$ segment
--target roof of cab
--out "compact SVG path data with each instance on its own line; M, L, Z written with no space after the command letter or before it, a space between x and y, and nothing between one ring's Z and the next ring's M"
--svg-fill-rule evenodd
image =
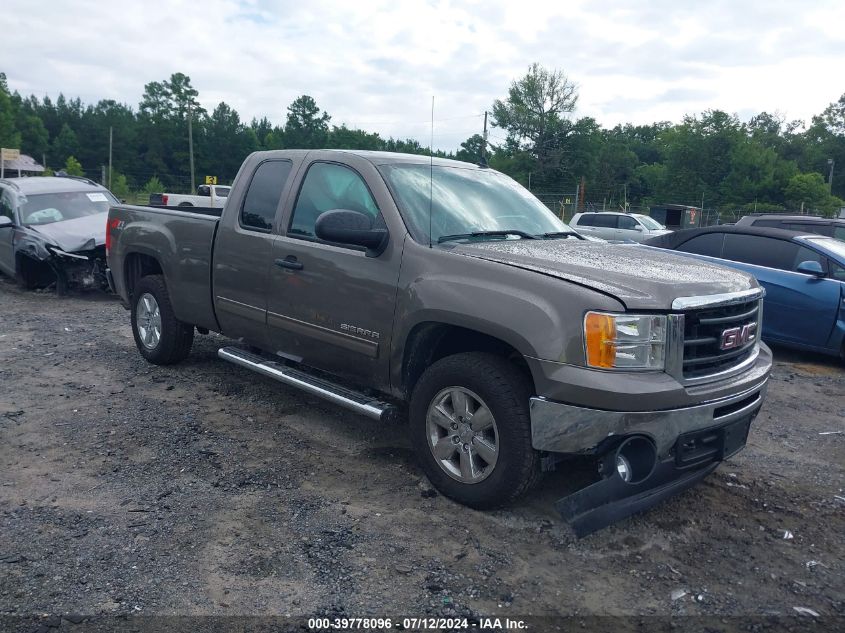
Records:
M452 167L468 169L481 169L495 171L495 170L472 163L417 154L398 153L394 152L345 149L315 149L313 150L272 150L255 153L263 157L274 157L278 158L289 157L301 157L307 154L346 154L360 157L378 166L394 164L414 164L427 165L431 164L441 167Z

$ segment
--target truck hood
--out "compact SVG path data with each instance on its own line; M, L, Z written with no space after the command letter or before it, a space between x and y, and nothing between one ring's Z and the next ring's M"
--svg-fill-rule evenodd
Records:
M628 309L670 309L673 299L678 297L697 296L734 292L756 287L757 283L751 275L740 271L674 254L660 249L633 244L620 244L567 240L509 240L481 242L457 245L453 252L466 256L492 261L559 278L608 294L622 301Z
M40 225L29 225L30 230L40 235L63 251L72 252L91 249L105 243L107 212L104 212L79 218Z

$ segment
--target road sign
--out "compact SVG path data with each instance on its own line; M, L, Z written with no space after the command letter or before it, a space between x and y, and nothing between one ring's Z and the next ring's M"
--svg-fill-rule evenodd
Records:
M217 183L217 176L207 176L209 175L205 176L205 184L208 185L216 185Z
M20 158L20 149L0 148L0 157L3 161L7 161L16 160Z

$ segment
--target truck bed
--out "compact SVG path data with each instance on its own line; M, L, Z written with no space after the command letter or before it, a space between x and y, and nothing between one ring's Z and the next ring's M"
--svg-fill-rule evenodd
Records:
M135 256L155 259L169 284L169 292L174 311L180 320L211 329L218 329L212 302L211 273L213 246L221 210L213 208L171 208L150 206L118 205L110 209L109 220L121 222L120 229L113 233L109 262L116 291L124 300L128 300L129 294L126 289L127 271L122 270Z

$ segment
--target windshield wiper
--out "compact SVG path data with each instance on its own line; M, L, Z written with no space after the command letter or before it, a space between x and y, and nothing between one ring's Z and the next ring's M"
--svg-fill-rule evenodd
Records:
M438 240L439 243L461 239L469 239L475 237L486 237L490 236L495 237L499 236L504 237L510 235L514 235L524 239L537 239L537 236L518 230L492 230L490 231L481 231L469 233L449 235L441 236Z
M582 240L586 239L584 236L575 231L562 231L560 232L548 232L541 235L542 238L551 239L562 237L574 236Z

